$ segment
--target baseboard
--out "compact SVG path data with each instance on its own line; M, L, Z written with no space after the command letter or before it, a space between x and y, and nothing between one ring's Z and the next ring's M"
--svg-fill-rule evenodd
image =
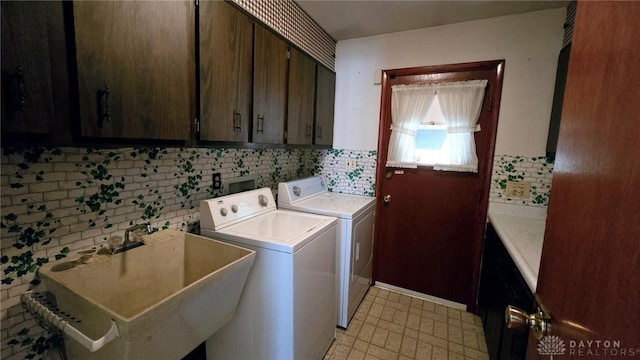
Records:
M380 282L375 281L374 285L375 287L402 294L417 298L435 303L443 305L463 311L467 311L467 306L463 304L429 295L410 290Z

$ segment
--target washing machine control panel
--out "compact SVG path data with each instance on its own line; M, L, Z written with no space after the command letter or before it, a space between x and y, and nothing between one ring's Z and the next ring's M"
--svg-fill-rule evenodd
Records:
M218 230L224 227L266 212L276 210L275 200L272 192L270 188L261 188L207 200L203 200L200 205L201 227L205 229Z

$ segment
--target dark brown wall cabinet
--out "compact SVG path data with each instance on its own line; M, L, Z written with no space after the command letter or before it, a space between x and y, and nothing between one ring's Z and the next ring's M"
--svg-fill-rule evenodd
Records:
M196 139L206 141L269 144L332 145L335 75L227 2L203 1L197 5L192 1L78 1L70 2L48 1L2 1L2 97L1 108L3 140L13 140L12 134L22 134L20 141L50 145L78 145L100 138L115 144L125 140L152 140L190 142ZM196 115L196 96L199 96L200 113ZM200 57L196 63L196 48Z
M211 141L248 142L250 133L253 39L253 24L248 17L224 1L202 1L199 8L200 66L200 101L201 107L199 140Z
M284 128L286 111L287 71L288 60L287 55L288 45L281 39L257 23L254 28L254 67L253 90L253 121L252 142L257 143L284 144Z
M99 1L75 1L73 9L81 130L81 136L95 137L176 140L188 140L190 136L190 124L194 116L195 97L193 35L194 14L191 1Z
M569 44L561 50L558 60L557 70L552 107L546 150L546 155L549 160L554 160L555 158L562 112L563 101L571 49L571 44Z
M316 64L312 59L294 48L290 48L288 88L287 137L287 144L313 144L313 139L314 110L315 96Z
M512 360L525 359L528 337L528 330L514 330L506 328L504 313L507 305L513 305L531 313L534 307L534 299L532 293L497 234L490 223L487 227L484 247L478 301L478 306L482 320L489 354L492 360Z
M65 62L56 62L56 55L65 49L62 28L63 21L62 4L53 2L1 1L1 68L2 98L1 103L2 133L37 134L49 134L55 117L54 98L54 91L65 91L54 83L55 72L64 70Z
M315 118L315 127L314 144L319 145L327 145L331 146L333 142L334 112L335 96L335 90L336 74L321 66L317 66L317 80Z

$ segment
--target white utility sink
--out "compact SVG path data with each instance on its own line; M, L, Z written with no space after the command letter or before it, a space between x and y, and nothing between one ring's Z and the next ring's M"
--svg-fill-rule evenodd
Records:
M118 337L92 353L75 340L65 337L65 346L70 359L180 359L205 340L232 318L249 271L255 259L254 251L175 230L164 230L144 237L146 245L113 255L97 255L88 263L82 263L71 257L67 260L73 267L64 265L64 260L43 265L39 273L47 290L54 295L57 306L61 311L80 321L69 320L69 324L91 339L98 339L108 333L114 322L117 327Z

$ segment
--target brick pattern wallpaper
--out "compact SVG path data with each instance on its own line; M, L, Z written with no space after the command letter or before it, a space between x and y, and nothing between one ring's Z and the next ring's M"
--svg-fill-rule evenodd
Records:
M224 184L234 178L246 176L256 180L256 186L276 189L278 182L316 175L324 175L332 192L374 196L377 152L336 149L321 150L305 149L263 149L139 148L103 149L71 148L50 149L36 148L17 151L2 149L0 173L1 206L0 219L2 224L0 248L2 277L0 293L2 305L1 322L1 353L3 359L25 359L30 345L22 346L21 341L38 338L43 331L19 303L19 296L29 288L38 264L43 261L53 261L75 251L102 246L111 235L123 235L125 229L133 224L148 222L156 229L173 228L199 233L199 200L225 195L224 190L212 190L212 173L220 173ZM494 159L490 201L540 207L547 207L550 191L553 165L543 157L526 157L497 154ZM530 199L509 199L504 190L508 180L532 182ZM355 160L355 168L347 168L346 160Z
M322 156L322 167L321 171L325 176L329 189L334 192L359 195L375 196L375 179L377 159L377 151L364 151L332 149L323 151ZM351 160L355 161L355 168L347 168L346 164L347 160Z
M223 183L232 178L247 176L255 178L257 187L277 188L277 182L318 174L319 151L313 150L287 149L259 149L145 148L99 149L74 148L46 149L39 148L17 151L3 150L1 161L1 251L2 287L0 291L2 306L2 359L24 358L25 350L18 344L7 344L12 340L26 338L18 335L25 328L30 329L29 337L42 332L19 303L19 296L29 288L34 276L34 271L42 262L64 257L67 253L103 245L111 235L123 235L125 229L133 224L149 222L155 229L176 228L195 233L199 232L199 200L224 195L222 190L212 190L212 173L221 173Z
M547 161L547 157L527 157L507 155L495 155L494 159L491 184L490 197L490 202L504 203L540 207L547 207L549 202L553 168L553 163ZM505 192L507 181L526 181L531 183L531 189L529 198L511 198Z

